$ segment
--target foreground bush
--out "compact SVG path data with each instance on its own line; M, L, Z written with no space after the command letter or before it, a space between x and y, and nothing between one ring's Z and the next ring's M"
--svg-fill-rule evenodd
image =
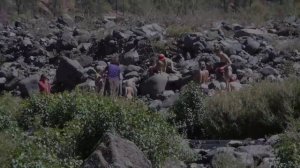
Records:
M127 102L122 99L118 100L112 100L109 98L102 97L92 94L85 94L76 92L74 93L66 93L48 96L40 95L27 100L24 104L22 114L19 119L19 123L24 129L35 130L34 134L37 138L34 141L38 144L45 146L45 150L49 153L54 154L55 157L59 156L59 161L64 161L62 165L79 165L81 160L85 158L91 153L101 137L107 131L115 132L132 141L146 154L153 164L157 166L161 163L168 157L174 157L186 159L189 155L183 150L189 148L181 145L183 141L177 134L175 129L170 126L160 115L151 113L147 109L143 104L136 102Z
M239 92L226 93L222 93L206 99L203 105L194 106L194 102L201 103L201 98L192 95L201 94L193 92L200 92L199 89L194 88L187 92L181 98L176 104L173 110L175 112L177 121L187 122L193 117L193 124L201 128L196 131L199 134L193 134L194 138L223 138L227 139L242 138L254 138L263 137L266 135L274 134L282 132L286 128L290 118L298 118L300 114L300 87L298 79L289 79L289 80L279 83L262 82ZM190 95L187 98L185 95Z
M207 113L210 119L205 121L206 131L209 136L218 136L226 138L243 138L250 137L255 138L262 137L266 135L274 134L282 132L285 129L290 118L298 118L300 113L300 91L299 80L295 79L290 79L280 83L276 83L264 82L253 86L240 92L236 92L227 94L222 94L211 98L207 100Z
M293 121L289 126L289 127L285 133L281 135L280 141L279 142L277 146L277 154L279 161L278 167L280 168L284 168L299 167L300 165L300 141L299 143L300 135L300 131L299 133L300 125L300 120L296 121Z
M4 131L3 130L13 126L15 126L16 122L15 118L17 114L19 106L20 99L13 97L12 96L8 94L5 94L0 96L0 131Z
M204 95L201 90L199 86L195 83L192 82L186 86L180 96L180 100L176 102L172 110L175 115L174 120L178 128L183 128L182 131L186 133L190 136L200 132L201 128L203 128L202 122L206 116L205 112L204 103Z

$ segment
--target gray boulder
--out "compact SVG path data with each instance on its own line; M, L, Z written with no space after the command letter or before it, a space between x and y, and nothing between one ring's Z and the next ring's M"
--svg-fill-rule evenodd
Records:
M74 59L77 60L80 64L82 67L86 67L91 66L91 65L93 62L93 58L89 56L80 56Z
M147 95L148 93L151 97L155 97L159 94L163 93L165 91L168 80L168 74L164 73L159 73L161 74L156 74L151 77L142 83L140 87L140 91L142 95Z
M128 140L122 138L116 135L110 134L112 133L106 133L102 139L102 142L97 148L84 162L82 166L82 168L101 168L105 167L124 168L150 168L153 166L152 165L141 150L132 142Z
M274 150L270 145L250 145L248 146L243 146L238 148L237 150L240 152L245 152L252 155L253 156L256 163L260 163L264 158L270 158L275 157Z
M128 65L125 69L124 73L128 73L134 71L138 72L142 72L143 70L140 66L130 65Z
M149 108L152 109L153 111L157 111L161 109L160 108L162 107L162 101L160 100L155 100L151 102L150 101Z
M168 158L163 164L162 168L187 168L187 166L184 162L174 159Z
M86 79L86 78L84 74L84 70L82 66L76 60L72 60L66 57L62 57L60 61L60 63L56 73L56 82L63 86L62 90L63 89L69 89L67 90L73 89L76 85L85 81Z
M242 50L242 46L238 41L234 40L231 40L227 39L222 41L221 42L221 43L224 49L224 52L229 55L235 55L241 52Z
M0 92L4 90L4 87L7 80L5 77L0 77Z
M245 51L249 52L248 53L253 55L257 53L258 51L259 53L260 47L260 43L255 40L252 38L248 37L245 44Z
M179 96L181 96L179 94L175 94L167 97L166 98L162 103L162 107L164 108L167 108L172 107L175 103L175 102L179 100Z
M39 75L34 75L30 76L18 82L18 84L21 94L22 97L28 97L33 95L34 94L39 92L39 85L38 87L39 79L40 78Z
M128 65L134 64L138 62L139 60L139 55L137 51L136 50L132 50L128 52L121 56L120 61L121 64Z
M164 29L160 26L158 24L154 23L155 24L149 24L142 27L141 26L141 31L144 32L146 37L151 38L157 38L161 39L164 32Z
M262 36L266 33L259 29L242 29L235 32L235 37L239 38L240 37L249 37L258 36Z
M87 52L87 50L88 52L91 47L93 45L90 43L80 43L77 48L77 49L83 53Z
M270 67L272 66L268 66L266 67L265 67L260 70L261 74L262 74L266 77L272 75L276 76L279 75L279 71L274 68Z
M134 71L133 71L131 72L130 72L126 74L125 75L125 79L131 79L129 78L139 77L140 76L138 72Z
M233 149L235 148L227 147L220 147L222 148L218 148L210 152L208 155L211 159L211 166L214 168L224 167L237 168L254 168L254 161L252 155L244 152L237 152Z
M84 91L86 91L90 92L95 90L95 81L91 80L87 80L87 81L76 86L78 88Z
M264 158L263 160L257 168L274 168L276 165L276 159L274 158Z
M78 44L77 40L73 37L72 33L70 32L64 31L66 32L63 32L61 37L58 41L58 48L61 50L72 50L73 48L77 48Z

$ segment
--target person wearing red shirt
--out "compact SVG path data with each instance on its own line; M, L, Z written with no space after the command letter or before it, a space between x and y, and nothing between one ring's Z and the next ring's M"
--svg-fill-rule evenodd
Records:
M49 81L47 77L43 74L42 74L39 81L39 87L40 93L50 94L51 92L51 84L50 86Z

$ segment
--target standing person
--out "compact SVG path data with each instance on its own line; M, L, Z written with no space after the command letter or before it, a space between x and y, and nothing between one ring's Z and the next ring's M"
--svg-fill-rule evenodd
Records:
M51 85L49 84L49 80L43 73L41 76L38 84L39 86L40 93L50 94L51 92Z
M220 48L216 47L215 50L216 55L220 58L220 61L218 66L216 70L216 73L220 74L225 82L226 83L227 91L231 91L230 85L230 81L232 74L232 69L231 65L232 63L229 57L223 52L222 52Z
M95 78L96 92L98 93L102 96L104 95L105 79L105 75L103 71L102 69L102 71L99 69L97 69L96 80Z
M116 97L114 96L118 96L120 83L120 75L121 71L119 65L118 59L116 58L112 58L111 62L108 66L107 69L107 74L109 85L110 91L110 95Z

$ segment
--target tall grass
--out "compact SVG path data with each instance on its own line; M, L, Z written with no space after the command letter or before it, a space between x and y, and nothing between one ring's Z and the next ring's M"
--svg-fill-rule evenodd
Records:
M285 129L290 117L295 118L299 117L300 111L300 91L299 80L295 79L291 79L281 83L262 82L240 92L235 92L227 94L223 94L209 98L206 103L208 112L208 115L212 117L206 125L207 132L213 136L213 133L218 136L230 138L253 137L262 137L269 134L279 133Z
M202 105L196 109L193 109L192 112L197 113L200 111L203 117L199 120L194 120L197 121L192 124L199 129L192 135L195 138L213 138L234 139L247 138L249 137L254 138L265 137L263 136L279 133L285 130L290 119L299 118L300 116L300 92L299 79L290 79L280 83L263 82L245 89L239 92L221 93L212 97L208 97ZM183 115L179 115L182 113L190 114L190 111L183 111L178 114L179 108L172 111L174 111L176 115L181 117L176 120L183 122L188 119ZM190 102L195 102L194 98L191 96L188 98L180 99L175 106L175 109L179 105L186 100ZM190 105L182 109L191 107ZM192 89L193 92L198 89Z

